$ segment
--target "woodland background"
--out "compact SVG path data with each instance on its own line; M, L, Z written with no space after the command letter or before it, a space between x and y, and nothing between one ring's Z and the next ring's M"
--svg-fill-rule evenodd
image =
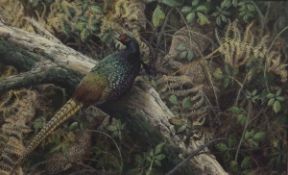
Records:
M180 152L172 153L171 140L151 137L151 142L139 137L142 131L155 125L140 126L132 122L143 122L142 118L134 121L123 113L112 113L92 106L78 114L55 131L17 170L17 174L90 174L159 175L167 173L198 147L218 138L225 138L202 150L201 154L191 159L192 170L174 174L219 174L223 173L252 175L261 174L286 174L288 170L287 158L288 142L287 135L288 113L287 69L288 49L288 1L214 0L81 0L0 0L0 89L1 93L0 106L1 131L0 144L1 157L0 162L0 171L4 174L12 163L7 163L8 159L13 162L30 140L59 108L68 100L78 76L83 72L75 74L57 69L53 70L64 76L66 72L72 78L64 80L73 83L61 86L61 82L45 81L35 83L31 80L14 85L6 83L20 76L24 77L29 70L40 76L43 65L34 64L37 57L49 57L52 62L56 53L49 53L39 49L29 50L30 45L24 46L20 32L5 34L5 30L15 27L43 37L52 42L63 44L97 61L122 46L115 38L115 32L125 32L136 38L140 45L142 55L147 67L138 78L137 87L147 87L149 93L151 87L158 102L170 115L167 124L183 145L178 144ZM207 164L207 160L200 157L206 154L213 163ZM142 95L135 92L133 98ZM12 62L20 59L24 62ZM135 105L136 110L142 107ZM136 114L142 116L146 114Z

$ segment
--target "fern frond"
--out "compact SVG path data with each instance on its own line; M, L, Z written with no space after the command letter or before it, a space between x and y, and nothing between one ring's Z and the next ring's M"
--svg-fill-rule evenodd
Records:
M21 167L16 167L16 171L14 167L19 157L21 157L25 149L23 144L24 138L23 140L23 135L30 132L30 128L26 125L27 121L31 120L35 114L36 94L35 92L23 89L23 90L9 92L8 96L9 100L2 102L0 110L1 112L5 111L7 115L3 118L5 123L1 126L1 140L2 144L1 144L0 167L0 174L7 175L13 171L18 175L20 175L22 171Z
M241 38L241 30L237 27L237 23L233 22L228 25L223 38L220 41L218 51L222 54L224 58L224 62L228 64L233 68L237 68L241 66L246 65L253 59L256 58L261 64L266 64L267 68L265 71L271 72L279 76L284 83L287 79L287 72L285 68L286 64L281 63L281 58L280 53L273 51L269 51L268 48L269 35L260 36L256 36L256 34L252 32L253 23L250 23L246 28L244 33Z

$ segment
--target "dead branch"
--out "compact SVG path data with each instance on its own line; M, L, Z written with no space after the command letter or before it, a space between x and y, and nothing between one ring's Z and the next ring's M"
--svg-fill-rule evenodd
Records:
M49 65L42 65L42 66L23 73L5 78L0 82L0 93L3 92L7 91L11 89L14 89L33 86L41 84L50 83L60 86L66 89L69 94L73 92L74 88L79 82L82 76L78 73L64 68L60 66L48 64Z
M4 40L14 44L15 45L39 55L43 56L45 58L50 60L59 65L61 65L73 70L74 70L83 74L87 73L97 62L76 51L73 49L68 47L63 44L52 41L40 36L25 31L17 28L7 26L3 24L0 24L0 37Z
M173 126L168 121L168 119L173 117L172 113L164 103L157 92L153 88L142 81L138 80L135 85L128 94L124 95L120 100L101 106L109 113L117 112L117 116L121 115L121 119L125 120L129 127L141 140L145 141L150 145L155 145L161 141L165 141L168 145L168 150L167 154L171 157L170 162L172 166L176 165L175 160L181 160L178 154L189 154L191 151L191 146L195 151L198 147L196 143L187 147L184 142L175 133ZM0 24L0 38L7 42L26 50L32 52L68 69L75 71L79 73L86 74L97 62L68 47L63 44L52 41L40 36L15 28ZM191 167L196 168L201 172L197 174L227 174L212 154L201 154L193 161L193 159L182 168L180 174L192 174ZM72 79L65 79L62 81L67 82ZM75 86L75 84L71 82L71 86ZM80 81L80 74L79 77L76 81ZM0 82L0 88L2 83L4 82ZM45 81L40 82L45 84Z

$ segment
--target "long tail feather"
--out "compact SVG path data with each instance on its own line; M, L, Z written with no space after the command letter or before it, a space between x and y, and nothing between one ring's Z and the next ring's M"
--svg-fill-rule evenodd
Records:
M29 155L44 139L48 136L61 124L68 119L73 115L80 110L83 105L84 104L74 101L76 100L70 99L52 118L40 131L32 140L29 145L28 145L24 151L23 156L19 159L19 163Z

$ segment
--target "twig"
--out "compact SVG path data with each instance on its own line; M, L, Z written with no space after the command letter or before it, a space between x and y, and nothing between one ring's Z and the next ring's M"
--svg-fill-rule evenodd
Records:
M172 175L182 166L186 163L192 158L198 154L199 154L199 152L205 148L221 141L226 140L223 138L218 138L213 140L212 140L209 142L203 145L199 146L196 150L189 154L189 156L183 160L178 164L171 170L167 173L165 174L168 175Z
M252 105L249 101L248 105L248 109L247 120L246 120L244 128L242 134L241 138L237 147L237 151L236 151L234 160L237 162L238 157L241 146L244 139L245 134L247 129L250 122L249 121L251 114L252 109Z

